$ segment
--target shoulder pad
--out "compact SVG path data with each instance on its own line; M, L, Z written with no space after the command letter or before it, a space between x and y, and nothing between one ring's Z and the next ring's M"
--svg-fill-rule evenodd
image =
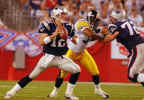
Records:
M41 24L43 24L47 30L50 30L49 21L42 21Z
M51 26L52 22L47 21L49 20L45 20L41 22L40 21L39 29L39 33L49 33L47 32L51 33Z
M71 38L75 33L74 32L73 24L69 23L65 23L65 26L68 32L68 34Z
M117 25L113 24L109 24L108 27L110 33L114 33L117 29L118 28Z
M70 27L73 29L73 24L69 23L65 23L65 26Z

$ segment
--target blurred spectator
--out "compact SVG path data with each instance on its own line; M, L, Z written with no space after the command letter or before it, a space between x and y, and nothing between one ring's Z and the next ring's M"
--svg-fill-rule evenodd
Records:
M7 28L4 24L0 18L0 28Z
M129 16L128 15L128 19L132 21L137 27L140 27L142 25L142 21L143 21L142 17L139 13L137 9L136 3L133 3L132 6L131 12Z
M137 7L138 5L140 10L144 5L144 0L137 0Z
M69 6L69 4L68 0L62 0L62 6L66 8L66 10Z
M144 6L143 6L140 11L141 11L141 15L143 20L142 23L142 27L144 27Z
M92 10L96 10L96 5L93 4L91 0L85 0L85 1L87 5L88 11Z
M70 22L74 24L80 17L79 14L79 9L77 7L73 7L72 15L70 19Z
M144 25L144 10L142 10L141 9L142 17L139 13L139 7L136 6L144 4L144 0L28 0L21 0L21 2L26 3L24 2L28 1L29 7L30 8L32 9L32 15L40 16L44 14L45 18L48 18L50 14L52 9L56 7L60 7L68 9L67 10L68 15L69 17L69 21L72 23L76 23L74 22L80 18L86 18L88 11L94 9L92 10L97 10L99 15L101 19L104 24L109 24L109 16L112 10L124 10L128 12L126 14L130 15L127 17L134 22L137 26L140 26L142 23L143 20L143 27ZM45 10L43 14L41 11L41 10ZM144 7L142 8L144 9Z
M78 9L79 9L81 4L81 0L73 0L73 1Z
M144 0L126 0L125 4L127 12L127 16L128 15L130 14L133 7L132 5L135 4L137 8L138 12L139 12L141 7L143 7L140 5L144 4Z
M99 10L101 21L102 19L103 24L108 24L109 23L109 19L108 12L109 2L107 1L108 2L101 1L100 4L100 12Z
M80 9L79 14L81 17L85 17L86 18L88 11L87 3L85 2L84 2L80 5Z
M72 0L68 0L67 4L66 8L67 7L68 12L69 16L72 16L72 13L74 4Z
M43 1L44 0L29 0L25 5L25 9L30 9L31 11L31 15L34 16L40 17L43 16L43 12L41 10L41 5Z
M73 23L74 17L74 16L78 16L76 15L73 16L73 12L75 7L76 7L76 3L73 2L73 0L65 0L61 3L63 4L63 9L64 7L67 11L67 13L69 17L69 21L72 23Z
M36 10L40 10L41 8L41 4L43 0L29 0L29 3L32 9Z
M20 5L23 9L25 4L26 3L30 0L18 0L20 1Z
M80 15L82 17L86 18L87 14L90 10L96 10L96 6L90 1L92 0L85 0L81 3L80 8L79 16Z
M110 1L108 0L91 0L91 1L96 7L96 9L100 11L101 7L100 4L101 2Z
M58 0L43 0L42 7L42 9L53 9L57 4Z
M61 5L61 0L43 0L42 5L41 3L41 8L44 10L48 10L49 14L50 17L51 13L52 9L56 7L59 2Z
M121 0L112 0L110 4L110 8L109 6L110 10L110 12L113 10L123 10L124 8L122 5L122 4Z

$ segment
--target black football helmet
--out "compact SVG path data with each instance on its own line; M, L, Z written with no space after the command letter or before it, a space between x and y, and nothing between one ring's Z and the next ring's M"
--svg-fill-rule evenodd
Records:
M89 13L88 11L87 20L90 24L91 23L96 19L98 12L95 10L91 10Z

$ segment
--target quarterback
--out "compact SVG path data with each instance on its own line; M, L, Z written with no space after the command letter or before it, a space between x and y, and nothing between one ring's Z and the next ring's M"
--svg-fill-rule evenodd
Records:
M71 38L71 27L69 24L65 23L63 23L64 12L60 9L56 8L53 11L53 15L54 13L52 20L46 20L41 23L39 28L40 38L40 42L42 46L43 44L43 49L44 55L41 57L33 71L29 74L27 75L17 82L17 83L12 89L8 91L4 97L6 99L8 99L12 97L19 91L22 89L29 83L34 79L42 72L48 68L55 66L59 66L57 67L67 72L76 73L80 73L80 67L76 64L69 58L65 56L64 56L68 49L66 44L67 38L63 38L65 37L62 35L67 34L69 38L70 36ZM67 94L70 99L72 95L73 94Z

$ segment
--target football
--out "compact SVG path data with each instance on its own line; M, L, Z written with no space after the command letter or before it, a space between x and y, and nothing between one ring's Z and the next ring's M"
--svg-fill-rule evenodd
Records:
M66 40L68 38L68 34L66 33L62 33L60 34L59 34L62 39Z

